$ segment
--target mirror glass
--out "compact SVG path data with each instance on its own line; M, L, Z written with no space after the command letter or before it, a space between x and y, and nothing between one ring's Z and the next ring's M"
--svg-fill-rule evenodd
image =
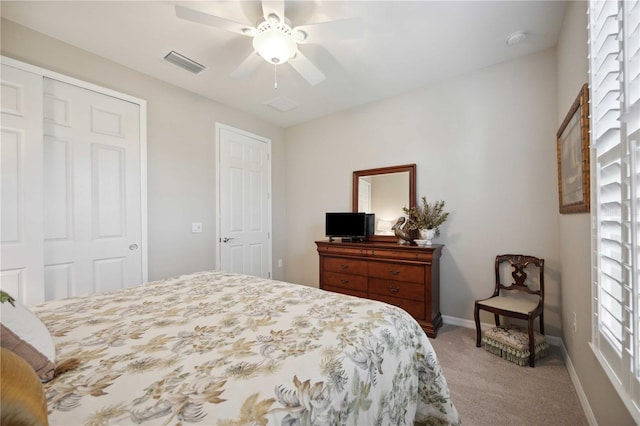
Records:
M391 228L397 219L404 214L402 208L406 206L410 207L415 205L415 164L355 171L353 178L353 212L375 213L375 236L395 239L394 233Z

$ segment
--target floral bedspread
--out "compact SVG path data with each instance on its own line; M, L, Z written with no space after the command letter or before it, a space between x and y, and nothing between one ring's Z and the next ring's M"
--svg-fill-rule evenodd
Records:
M101 425L120 424L281 425L412 425L414 420L431 424L457 424L459 418L432 346L418 324L401 309L378 302L328 292L299 285L222 272L202 272L150 283L122 291L50 302L33 308L54 336L58 361L79 357L80 367L61 375L45 385L48 400L50 425Z

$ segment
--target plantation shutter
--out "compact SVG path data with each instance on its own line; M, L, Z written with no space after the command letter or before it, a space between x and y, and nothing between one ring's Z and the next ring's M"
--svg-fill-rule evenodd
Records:
M626 1L589 1L589 71L591 95L591 137L593 200L592 218L593 252L593 349L616 389L636 420L640 423L640 293L638 289L640 282L640 78L640 5L638 0Z

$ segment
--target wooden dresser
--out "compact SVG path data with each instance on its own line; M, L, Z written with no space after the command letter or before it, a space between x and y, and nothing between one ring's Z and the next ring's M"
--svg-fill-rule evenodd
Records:
M394 243L372 242L348 243L325 241L316 241L320 262L320 289L377 300L401 307L413 316L429 336L435 339L438 328L443 324L439 306L439 260L443 245L435 244L429 247L404 246Z

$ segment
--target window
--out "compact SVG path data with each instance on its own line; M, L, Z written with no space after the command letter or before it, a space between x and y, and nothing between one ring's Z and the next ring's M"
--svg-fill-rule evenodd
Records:
M589 69L591 110L592 206L593 324L592 348L608 376L635 420L640 423L640 104L640 0L619 0L597 1L590 0L589 5Z

